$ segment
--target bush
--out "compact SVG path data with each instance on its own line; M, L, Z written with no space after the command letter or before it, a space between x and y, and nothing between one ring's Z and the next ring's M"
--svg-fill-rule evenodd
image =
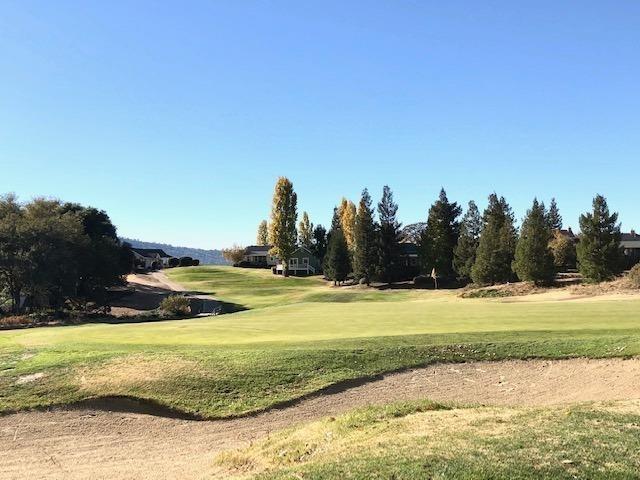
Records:
M191 257L185 256L186 257L181 257L179 261L179 266L182 267L192 266L193 264L193 260Z
M640 264L636 264L630 271L627 277L628 284L633 288L640 288Z
M160 307L161 311L171 315L175 315L182 316L191 314L190 304L190 300L186 297L178 295L171 295L162 300Z
M413 278L413 282L414 286L422 288L426 288L431 286L433 283L433 279L432 281L431 277L420 275Z

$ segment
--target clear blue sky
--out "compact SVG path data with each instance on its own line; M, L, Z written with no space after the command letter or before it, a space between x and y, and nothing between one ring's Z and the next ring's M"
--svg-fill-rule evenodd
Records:
M344 195L355 200L366 185L377 200L385 183L390 185L400 206L399 217L405 224L422 220L443 185L452 199L464 203L474 198L482 208L490 191L505 195L520 219L534 196L557 199L566 224L576 228L579 213L589 208L594 193L605 194L612 209L620 212L623 229L640 228L640 1L317 1L92 2L5 0L0 6L0 192L15 191L24 201L38 194L105 208L124 236L207 248L253 242L257 223L268 216L273 185L278 175L290 177L298 193L300 211L307 210L313 222L329 223L333 205Z

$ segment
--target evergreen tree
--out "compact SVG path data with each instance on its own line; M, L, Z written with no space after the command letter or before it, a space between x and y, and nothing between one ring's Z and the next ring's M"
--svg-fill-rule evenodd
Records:
M355 241L354 256L353 267L356 279L364 278L368 286L373 275L376 262L376 228L373 216L372 200L366 187L362 193L361 199L359 203L356 218L354 241Z
M514 220L512 212L504 197L498 198L495 193L489 196L489 204L483 214L483 225L478 248L476 254L476 260L472 268L471 277L474 282L481 285L500 283L509 281L512 277L511 265L514 258L517 235L514 225Z
M606 199L598 194L593 201L593 211L580 216L580 224L581 232L577 246L577 256L580 273L588 280L598 282L610 279L621 271L623 258L620 246L621 236L617 213L610 214Z
M460 232L457 245L454 251L454 255L453 266L459 280L465 281L470 281L471 277L471 270L475 262L478 245L482 228L482 220L478 208L474 201L469 201L468 208L463 218L460 227Z
M430 207L426 228L421 235L419 249L419 255L423 270L430 274L434 268L438 277L451 277L453 273L453 266L454 250L457 243L459 231L459 223L457 219L461 213L461 209L456 202L449 203L445 190L441 189L439 199Z
M562 229L563 224L563 220L560 214L555 198L552 198L548 212L546 218L547 218L547 222L551 230L558 230Z
M260 246L267 245L268 243L268 224L266 220L262 220L259 225L258 227L257 234L257 240L256 238L257 245L262 245Z
M313 237L311 250L314 255L320 260L321 264L323 263L327 249L327 234L326 230L322 225L318 224L313 231L312 237Z
M340 206L338 212L340 219L340 224L350 252L353 252L355 245L355 225L357 212L355 204L351 201L343 198Z
M326 256L324 273L327 278L334 281L334 285L344 282L347 278L347 276L351 270L350 255L342 229L339 228L332 231L331 237Z
M543 204L534 199L532 208L528 210L520 231L520 235L517 243L513 268L518 277L524 281L532 281L538 284L549 284L553 281L555 274L553 255L549 245L552 235L548 216Z
M394 281L397 276L399 264L399 256L400 252L399 248L400 232L401 226L396 217L398 206L393 200L393 194L389 187L385 185L383 189L383 196L377 207L379 222L377 249L378 264L377 267L377 276L383 281L388 283Z
M311 250L312 245L313 229L313 225L310 221L306 210L303 214L302 219L299 223L298 230L298 236L299 244Z
M283 263L283 275L287 276L287 266L290 258L296 248L297 242L297 232L296 228L297 212L297 196L293 189L292 183L285 177L280 177L276 184L273 198L270 227L270 240L273 245L270 251L271 255L278 258Z

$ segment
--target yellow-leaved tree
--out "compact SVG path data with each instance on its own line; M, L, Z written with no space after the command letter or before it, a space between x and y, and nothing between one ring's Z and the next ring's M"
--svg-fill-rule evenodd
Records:
M283 275L287 276L287 267L289 260L296 249L297 237L297 231L296 227L297 217L297 196L293 188L291 181L285 177L279 177L276 183L274 193L272 205L271 218L269 225L269 240L272 245L270 255L278 258L283 266Z

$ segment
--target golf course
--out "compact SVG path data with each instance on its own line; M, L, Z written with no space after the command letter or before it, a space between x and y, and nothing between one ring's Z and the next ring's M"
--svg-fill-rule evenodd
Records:
M623 360L640 354L640 296L629 293L583 296L561 289L519 297L493 298L461 298L457 290L379 289L360 287L333 287L319 277L283 278L267 270L206 266L168 270L168 278L190 291L210 295L242 310L217 316L133 323L102 323L0 331L0 409L6 421L28 410L108 407L110 402L125 411L124 400L141 403L156 416L232 421L287 408L324 395L359 388L394 373L393 387L377 393L376 407L364 401L348 403L357 409L325 419L322 408L298 418L314 421L301 425L290 418L279 426L295 428L265 439L208 457L225 479L229 475L293 478L296 471L306 472L302 478L371 478L371 472L388 472L378 478L416 478L418 471L432 472L434 478L464 478L480 471L493 478L536 478L535 473L570 477L577 470L574 458L594 451L594 441L606 442L611 451L597 450L603 462L615 462L620 476L601 478L624 478L639 465L637 427L640 423L640 406L633 402L635 360ZM588 364L569 364L573 381L580 383L582 368L590 368L591 381L597 390L598 377L623 368L631 375L624 387L625 403L558 405L563 399L527 401L527 387L534 377L522 376L523 392L493 403L473 390L456 395L454 382L439 403L430 398L428 386L413 395L402 395L405 374L432 366L446 373L454 364L470 365L468 382L500 382L506 368L525 373L530 366L546 372L546 362L572 358ZM565 436L560 452L552 441L532 447L535 438L553 439L560 431L577 433ZM465 453L451 463L449 444L465 444ZM594 400L619 398L604 384ZM517 455L503 457L506 444L522 446ZM555 388L572 388L559 372ZM584 359L608 359L606 370ZM530 469L532 454L540 461L540 470ZM422 439L421 430L441 433ZM596 462L587 471L599 476Z

